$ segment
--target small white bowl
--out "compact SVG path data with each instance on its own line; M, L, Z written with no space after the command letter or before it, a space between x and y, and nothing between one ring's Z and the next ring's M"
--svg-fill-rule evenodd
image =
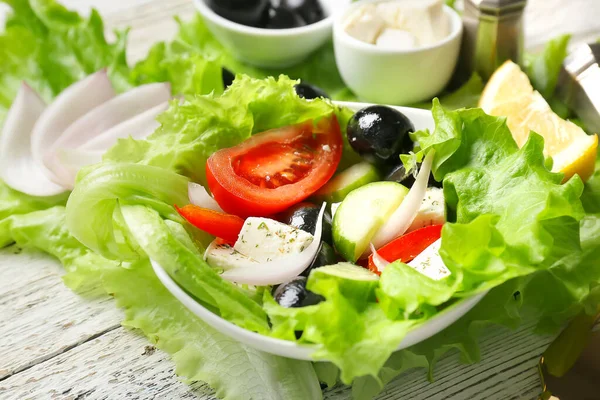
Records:
M203 17L208 28L222 44L238 58L243 61L256 66L268 68L284 68L298 63L327 42L331 37L334 11L341 9L350 4L352 0L324 0L320 2L327 17L321 21L302 27L287 29L265 29L247 26L233 22L216 14L208 5L206 0L194 0L197 9Z
M430 99L443 90L451 78L457 63L460 49L463 28L462 21L458 13L450 7L444 5L444 13L450 21L451 32L445 39L433 45L410 50L396 50L384 49L361 41L349 35L344 28L344 22L355 9L368 3L387 2L391 0L371 0L356 2L335 17L333 28L335 55L338 68L343 79L347 86L354 91L361 100L383 104L406 105Z
M151 260L152 266L158 278L167 289L185 306L198 317L216 330L250 347L269 353L285 357L302 360L313 360L312 355L316 348L309 345L302 345L294 342L268 337L242 328L220 317L204 307L177 285L159 264ZM396 350L404 349L427 339L443 330L463 316L482 300L487 291L457 302L426 322L417 326L409 332ZM435 126L431 112L426 110L403 107L394 107L408 117L418 130L425 129L433 130ZM336 104L350 108L356 111L373 104L336 102Z

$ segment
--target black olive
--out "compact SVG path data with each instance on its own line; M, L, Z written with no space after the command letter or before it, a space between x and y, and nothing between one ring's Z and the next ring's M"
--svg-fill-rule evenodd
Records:
M317 255L315 259L312 263L301 275L302 276L308 277L312 270L323 266L332 265L337 263L338 259L337 255L333 248L326 242L321 242Z
M307 277L300 276L286 283L280 285L273 289L273 296L277 303L283 307L289 308L294 307L303 307L318 304L325 299L321 296L316 294L306 289Z
M277 7L270 7L268 10L268 15L266 23L264 27L268 29L286 29L299 27L307 25L306 23L300 14L295 11L288 8L284 6L279 6Z
M324 12L318 0L284 0L283 3L286 7L299 13L308 25L309 24L315 23L325 18Z
M400 164L394 167L393 167L384 180L387 181L391 181L400 183L407 187L412 187L415 181L414 175L412 171L407 173L405 168L403 164Z
M302 230L313 235L315 234L315 230L320 210L320 207L311 203L299 203L279 215L278 220L286 224ZM332 244L332 218L329 211L325 210L322 225L322 233L321 240L329 244Z
M382 165L394 165L398 163L400 154L407 153L413 149L413 143L409 136L415 129L411 121L401 112L386 106L370 106L359 111L350 119L347 129L348 140L353 149L369 162Z
M232 84L235 79L235 75L229 70L223 67L222 70L222 79L224 87L225 88L226 88L232 85Z
M413 172L407 173L403 164L399 164L391 169L391 171L386 176L384 180L387 181L392 181L400 183L405 186L409 188L414 184L415 180L415 176ZM428 185L429 187L433 187L442 188L442 183L438 182L434 179L433 174L430 174Z
M298 95L299 96L306 99L313 99L321 97L326 98L331 98L323 90L313 85L305 83L300 83L295 86L295 90Z
M262 27L266 11L269 6L269 0L209 0L208 3L209 7L217 14L224 18L237 23L249 26L258 27Z

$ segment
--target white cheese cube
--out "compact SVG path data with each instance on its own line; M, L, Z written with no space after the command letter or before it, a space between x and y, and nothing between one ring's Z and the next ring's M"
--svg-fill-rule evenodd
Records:
M443 193L443 189L432 187L427 189L426 194L417 215L407 231L410 232L427 226L444 224L446 220L445 215L445 202Z
M207 249L204 256L209 265L215 268L219 268L224 270L228 270L242 267L246 267L253 264L259 265L259 262L237 251L230 244L218 244L218 240L214 240Z
M387 28L380 34L376 41L376 46L387 49L396 50L405 50L414 49L417 44L416 37L411 33L407 31L395 29Z
M376 7L373 5L366 5L357 9L346 19L344 29L348 34L356 39L367 43L374 44L376 39L384 27L385 24L383 19L376 13Z
M434 280L440 280L452 274L444 264L439 252L441 245L441 238L427 248L413 260L407 264L407 265L426 276Z
M275 260L286 256L290 254L299 253L309 246L313 239L311 234L271 219L265 218L251 217L246 220L235 244L234 249L243 254L259 262L266 262Z

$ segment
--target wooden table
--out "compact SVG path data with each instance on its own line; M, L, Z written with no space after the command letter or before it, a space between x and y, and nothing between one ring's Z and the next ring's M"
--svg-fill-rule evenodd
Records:
M187 398L214 399L211 390L201 383L189 386L180 382L173 372L174 366L166 354L149 345L142 335L119 326L123 315L110 298L89 293L83 297L72 293L61 281L62 269L56 261L41 253L20 251L15 246L0 250L0 387L0 399L170 399ZM423 371L408 372L394 380L378 398L382 399L533 399L541 392L536 367L539 357L551 339L531 335L531 323L526 323L517 331L495 329L487 332L482 343L483 362L467 366L459 364L456 353L450 353L439 363L436 373L436 382L432 384L425 380ZM177 29L171 15L189 15L194 11L190 0L63 0L64 4L86 13L93 4L106 18L107 32L116 27L131 26L130 45L130 62L143 57L150 45L156 41L170 38ZM526 17L529 45L537 46L549 37L564 32L575 32L579 39L593 37L600 29L600 2L596 0L531 0ZM348 388L335 388L325 393L325 399L337 400L351 398Z

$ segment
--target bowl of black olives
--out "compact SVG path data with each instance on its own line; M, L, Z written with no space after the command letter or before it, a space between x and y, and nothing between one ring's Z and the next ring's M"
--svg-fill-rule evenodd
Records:
M194 0L198 10L203 17L208 28L224 46L228 48L238 59L253 65L269 68L280 68L297 64L328 41L331 37L334 11L343 8L353 0Z

